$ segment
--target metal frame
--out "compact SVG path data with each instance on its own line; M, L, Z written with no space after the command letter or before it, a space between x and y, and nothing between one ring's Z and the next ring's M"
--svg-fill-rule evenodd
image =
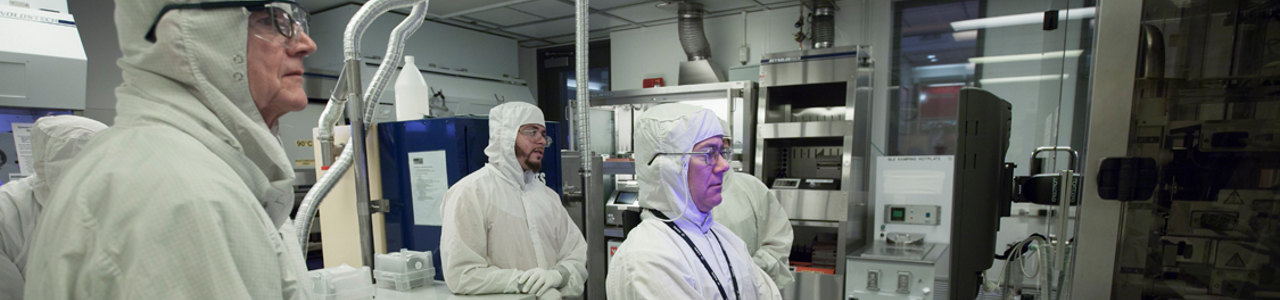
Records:
M1135 17L1141 14L1142 1L1101 1L1098 6L1095 33L1097 39L1094 50L1094 69L1091 85L1088 128L1086 147L1083 152L1084 168L1080 172L1095 178L1102 159L1107 157L1126 156L1128 146L1133 93L1137 59L1137 54L1140 20ZM1085 180L1082 198L1079 205L1079 219L1076 223L1077 240L1070 267L1073 272L1067 292L1071 299L1110 299L1116 291L1113 285L1122 281L1114 280L1119 231L1123 223L1121 218L1122 206L1119 202L1103 200L1097 195L1097 181ZM1082 260L1079 258L1104 258Z
M872 205L869 192L871 120L874 65L870 62L870 46L849 46L768 54L762 56L761 69L762 77L755 118L759 121L755 146L755 176L764 178L764 156L766 140L814 137L842 137L841 171L841 189L837 191L795 190L771 190L790 214L793 225L820 228L836 227L838 232L836 272L837 295L843 295L847 267L844 256L866 244L872 230L868 223L874 213L867 208ZM768 90L775 87L846 82L844 119L836 121L796 122L766 122L770 102ZM797 276L796 288L828 288L821 285L805 283ZM832 56L840 53L853 53L852 70L846 65L848 56ZM780 72L776 69L797 70L802 73ZM825 282L825 277L816 279Z

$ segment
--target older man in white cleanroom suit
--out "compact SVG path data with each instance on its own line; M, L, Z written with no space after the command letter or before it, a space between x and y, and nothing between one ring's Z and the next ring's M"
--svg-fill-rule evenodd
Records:
M586 277L586 241L562 205L557 194L547 186L540 170L544 151L557 151L547 147L551 141L546 135L544 116L538 107L527 103L513 102L494 107L489 114L489 144L484 150L490 161L481 169L465 177L449 188L442 204L443 221L441 243L442 266L446 283L454 294L527 293L537 295L541 299L558 299L562 296L577 296L582 294Z
M744 241L754 263L767 273L779 288L783 288L794 281L792 272L789 267L789 258L793 237L793 230L788 216L775 196L762 181L750 174L736 172L731 168L724 174L722 194L723 201L711 211L717 222L730 229ZM728 132L731 128L727 121L720 120L722 126Z
M4 184L0 188L0 299L22 299L24 279L23 273L29 252L29 245L38 219L49 197L52 184L62 176L68 164L97 133L108 127L100 122L75 115L62 115L39 118L30 129L33 158L31 176Z
M306 11L295 3L276 1L204 1L202 5L170 6L198 2L179 0L120 0L115 3L115 23L123 56L116 62L122 70L123 84L115 90L117 116L112 127L99 133L75 159L53 189L52 197L39 220L27 265L25 299L311 299L310 284L290 216L294 204L293 166L275 132L280 115L306 108L307 98L303 89L303 58L316 51L316 45L305 32Z
M721 200L720 190L723 173L729 168L728 163L719 153L728 145L723 145L723 131L716 116L709 110L685 104L666 104L653 107L641 115L636 122L635 141L636 175L640 188L641 223L631 231L610 262L606 288L609 300L652 299L781 299L779 291L764 271L754 264L744 242L726 227L714 221L710 212Z

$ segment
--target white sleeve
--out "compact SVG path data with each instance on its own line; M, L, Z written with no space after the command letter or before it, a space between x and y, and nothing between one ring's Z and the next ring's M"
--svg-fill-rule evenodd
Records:
M775 299L779 300L782 299L780 292L780 288L770 278L769 274L766 274L760 267L752 265L752 269L755 276L755 282L757 294L757 299Z
M485 213L485 205L480 203L485 195L478 195L476 190L462 184L454 184L459 189L451 189L446 192L442 210L443 218L442 222L441 251L443 273L447 285L452 293L470 295L483 294L518 293L518 287L515 281L523 272L515 269L503 269L491 265L487 256L487 226L488 220Z
M753 262L765 272L779 288L789 285L794 279L789 267L789 256L793 240L793 230L787 215L774 195L765 188L762 192L767 195L763 204L757 214L762 215L757 222L757 231L761 244L757 251L752 254Z

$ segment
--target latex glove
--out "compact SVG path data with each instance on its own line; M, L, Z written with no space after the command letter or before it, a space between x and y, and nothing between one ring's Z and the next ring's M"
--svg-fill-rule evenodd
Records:
M525 271L516 281L520 284L522 293L533 294L540 297L549 290L560 285L563 281L563 276L557 271L539 268L536 268Z
M546 292L541 295L537 296L537 300L562 300L562 295L558 289L553 288L546 291Z

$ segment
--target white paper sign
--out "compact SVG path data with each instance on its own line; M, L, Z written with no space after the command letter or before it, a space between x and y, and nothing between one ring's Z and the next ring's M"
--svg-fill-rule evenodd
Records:
M11 123L14 141L18 157L18 164L20 168L20 173L24 175L29 175L33 173L33 152L31 144L31 140L30 129L34 123Z
M408 154L410 169L412 199L414 224L424 226L442 226L442 219L441 206L444 195L448 188L447 166L446 154L444 150L433 151L413 152Z

